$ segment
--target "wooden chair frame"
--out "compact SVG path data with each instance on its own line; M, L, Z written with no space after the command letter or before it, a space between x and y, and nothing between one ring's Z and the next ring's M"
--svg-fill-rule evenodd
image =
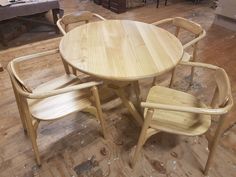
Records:
M92 18L93 16L96 17L101 20L106 20L106 19L98 14L90 12L91 11L79 11L81 12L77 12L69 14L68 14L64 16L60 19L57 21L57 25L62 34L65 35L68 31L67 27L69 27L67 26L74 23L83 22L88 23Z
M77 111L82 111L89 112L96 116L100 122L105 139L107 136L105 129L105 124L101 107L100 102L97 86L102 84L98 82L93 81L89 82L57 89L53 90L43 91L38 91L34 93L31 89L27 87L22 79L18 75L16 69L16 64L20 62L37 58L57 53L58 49L49 51L35 54L16 58L9 63L7 68L12 84L21 120L24 130L30 138L33 148L36 159L38 165L41 165L41 161L37 144L37 129L39 124L41 120L37 119L31 115L29 106L28 99L42 99L58 95L65 93L76 91L84 89L91 89L93 100L95 106L91 106L82 110Z
M233 100L230 83L229 79L226 73L223 69L213 65L194 62L181 62L180 65L184 65L192 67L199 67L208 69L216 71L216 79L217 87L211 103L212 108L185 107L172 105L161 104L146 102L142 102L141 105L142 107L148 109L144 121L139 139L135 151L134 155L131 161L131 166L134 167L141 149L144 144L149 137L159 132L160 130L149 129L154 112L154 110L167 110L171 111L184 112L200 114L212 115L216 115L220 116L217 129L213 141L208 145L210 151L205 168L204 173L206 176L212 163L214 153L215 155L216 148L222 134L225 120L225 115L229 112L233 105Z
M98 14L94 13L93 13L89 11L78 11L80 12L76 12L65 15L57 21L57 25L62 34L65 35L68 31L67 26L68 28L68 25L76 23L81 22L89 23L90 19L92 19L93 16L101 20L107 20ZM71 73L78 76L81 76L81 78L87 77L89 76L83 73L77 71L73 66L68 64L61 56L63 64L65 69L65 71L67 74Z
M169 18L165 19L152 23L153 25L158 26L163 24L167 24L169 23L173 24L176 28L175 35L177 38L179 35L180 29L183 29L192 33L195 35L195 38L192 40L183 45L183 48L184 50L190 47L193 47L193 52L191 57L190 60L191 61L195 62L196 61L197 53L197 48L198 42L206 36L206 32L199 24L181 17L176 17L172 18ZM174 69L173 69L170 83L170 87L172 87L176 70ZM194 72L194 68L192 68L191 71L190 85L192 83L193 79ZM156 82L156 78L154 78L153 83L154 86Z

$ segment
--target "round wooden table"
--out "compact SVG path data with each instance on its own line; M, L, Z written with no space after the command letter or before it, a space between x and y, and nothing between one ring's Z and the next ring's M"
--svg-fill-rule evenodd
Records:
M80 71L103 79L123 81L131 81L156 76L166 72L174 68L181 59L183 52L183 48L181 43L176 37L167 31L150 24L140 22L125 20L107 20L87 24L78 27L67 33L62 39L60 43L60 52L64 60Z
M183 54L183 47L180 41L173 35L167 31L150 24L135 21L125 20L106 20L86 24L78 27L67 33L62 39L59 47L61 55L65 61L79 71L105 80L114 81L135 81L146 78L157 76L166 72L167 72L175 67L181 59ZM137 122L141 123L140 117L137 113L133 106L124 95L124 91L120 90L116 90L116 92L121 98L123 102L128 108L134 117L139 117Z

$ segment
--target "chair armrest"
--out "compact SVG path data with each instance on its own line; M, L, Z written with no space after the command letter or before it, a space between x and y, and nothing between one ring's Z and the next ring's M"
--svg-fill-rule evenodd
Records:
M95 13L93 13L93 15L102 20L107 20L105 18Z
M57 26L63 35L66 35L66 33L61 24L61 21L63 20L59 19L56 24L57 24Z
M55 54L59 52L59 49L54 49L52 50L51 50L43 52L33 54L20 57L16 58L11 61L13 61L12 63L16 62L20 62L35 58L41 57L49 55Z
M178 64L178 65L182 65L194 67L198 67L210 69L214 70L221 69L219 67L211 64L196 62L182 61L181 60Z
M173 18L166 18L168 19L159 20L161 21L154 22L151 24L156 26L166 23L168 23L172 22Z
M88 88L102 84L102 82L98 82L92 81L90 82L84 83L72 86L59 89L47 91L42 92L38 92L32 93L25 95L27 98L32 99L41 99L57 95L70 92L84 89Z
M199 41L206 36L206 32L204 29L203 31L198 37L183 45L183 49L185 49L193 45L194 44L195 44Z
M142 107L152 109L157 109L173 111L182 112L196 113L201 114L216 115L220 115L225 114L227 113L229 109L225 108L227 107L215 109L207 108L188 107L186 107L173 105L169 105L156 103L145 102L142 102L141 105Z

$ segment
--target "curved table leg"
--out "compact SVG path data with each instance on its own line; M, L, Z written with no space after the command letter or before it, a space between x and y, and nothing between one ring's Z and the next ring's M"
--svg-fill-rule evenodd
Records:
M143 122L143 118L142 117L135 107L133 103L127 98L124 90L124 87L120 87L120 85L119 85L114 83L113 82L111 87L109 83L108 86L108 87L112 89L120 98L122 102L132 115L140 127L141 125L142 127ZM140 92L134 91L138 93Z
M141 106L142 99L141 96L140 88L139 83L138 81L136 81L132 82L132 83L134 90L136 98L136 103L138 111L142 114L143 114L143 110Z

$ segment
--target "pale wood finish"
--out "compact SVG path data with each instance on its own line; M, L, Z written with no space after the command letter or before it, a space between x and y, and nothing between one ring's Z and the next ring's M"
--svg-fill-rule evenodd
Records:
M140 22L125 20L107 20L87 24L80 26L66 34L62 39L60 43L60 52L65 61L80 71L103 79L121 81L132 81L155 76L162 74L174 68L181 59L183 52L183 48L181 43L175 36L164 30L153 25Z
M76 12L69 14L68 14L64 16L60 19L57 21L57 25L63 35L64 35L71 30L77 26L82 25L80 24L85 24L92 20L93 17L95 17L101 20L106 20L103 17L95 13L93 13L89 11L78 11L80 12Z
M82 25L88 23L93 20L93 17L95 17L101 20L106 20L106 19L99 15L95 13L93 13L89 11L78 11L80 12L76 12L68 14L64 16L60 19L57 21L57 25L62 34L64 35L71 30L80 25ZM72 66L67 63L63 60L64 67L67 74L72 73L75 75L79 75L81 77L89 77L84 74L76 71L76 69Z
M195 97L190 94L164 87L158 86L152 87L148 95L146 102L141 103L141 106L145 108L144 117L144 123L135 152L130 165L134 166L137 160L142 146L149 137L156 133L162 131L170 133L190 136L194 136L204 134L209 128L211 124L211 119L213 115L219 115L220 118L213 142L209 146L210 151L206 165L204 170L204 174L207 175L219 140L222 133L225 119L225 115L230 111L233 106L233 98L231 92L231 88L230 84L229 79L224 69L208 64L188 62L183 62L179 64L195 67L199 67L209 69L215 71L216 89L216 93L213 97L213 101L214 107L208 107L203 103Z
M152 25L139 22L124 20L107 20L87 24L82 26L80 26L66 34L62 39L60 45L60 52L64 61L66 62L74 68L84 73L113 82L114 83L108 85L121 99L123 103L128 109L139 125L142 125L143 120L140 114L141 110L140 105L141 99L140 94L139 85L137 80L159 75L172 69L179 62L183 52L183 48L179 40L175 36L164 30L156 27ZM121 83L116 81L134 81L132 84L134 89L137 101L136 108L134 105L128 98Z
M137 125L140 126L143 124L143 119L141 115L140 114L140 104L141 102L140 93L138 81L130 82L115 81L109 80L105 80L105 83L106 87L113 91L121 100L124 105L125 106L136 121ZM137 110L136 108L132 101L129 98L129 97L131 93L129 90L127 90L128 87L132 89L134 91L136 98L136 102Z
M183 112L177 112L179 107L187 107L185 106L194 107L205 108L207 107L193 96L189 94L163 87L159 86L155 86L151 88L146 101L151 105L156 103L160 104L164 106L166 105L171 106L178 106L175 113L167 110L168 109L155 109L150 126L151 128L160 130L165 131L171 133L187 135L199 135L205 133L208 129L210 125L210 116L206 115L196 115L195 113ZM142 106L146 107L147 105L143 103ZM147 115L145 111L144 116ZM187 111L190 110L186 108Z
M152 136L146 143L141 155L134 169L128 168L128 159L129 149L137 142L137 138L141 130L130 120L131 116L125 108L120 105L120 101L116 99L102 106L106 121L109 125L108 134L113 136L108 141L104 141L99 134L98 125L95 120L88 119L89 115L83 113L73 114L59 121L40 123L37 140L39 144L42 163L42 168L36 168L29 139L24 136L14 95L8 75L6 70L0 74L1 85L0 90L1 95L0 104L1 117L0 142L1 146L0 151L2 159L0 177L23 176L40 176L44 177L67 176L77 176L73 168L81 164L94 154L100 165L80 174L84 176L103 176L95 173L98 168L106 176L138 177L163 176L182 176L201 177L201 168L205 163L208 152L206 139L212 140L212 136L199 136L194 138L187 136L179 136L163 133ZM214 20L214 10L209 7L208 3L204 3L194 6L186 0L166 7L162 6L157 10L154 3L150 3L146 6L130 10L126 13L116 14L95 4L91 1L63 0L59 3L66 13L86 9L102 15L108 19L130 19L150 23L165 18L177 16L187 17L200 24L207 30L207 36L198 45L198 61L215 64L224 67L231 80L233 96L236 92L236 73L234 69L236 52L234 49L236 44L235 33L219 26L212 24ZM224 133L217 148L217 152L214 157L214 161L209 172L209 177L235 177L236 169L234 165L236 161L235 148L236 125L232 125L235 120L235 105L227 117L227 124L224 129ZM21 56L40 51L49 50L58 46L60 38L48 40L44 40L52 37L49 32L27 33L9 43L10 49L0 51L0 56L3 67L16 56ZM27 82L32 88L64 73L61 61L57 54L42 60L37 60L37 67L31 62L20 68L22 75L27 77ZM204 98L201 93L209 93L214 86L212 73L201 69L196 69L193 85L187 90L208 103L211 99L212 94L205 94ZM189 70L178 68L174 88L185 90L188 82L186 78ZM150 88L151 79L139 81L142 97L146 99L146 94ZM207 134L214 134L215 122L212 121L212 125ZM161 174L158 167L161 162L167 174ZM105 147L108 155L102 156L99 150ZM156 83L167 86L169 82L165 79ZM26 68L33 69L38 75L26 76L32 72ZM99 86L101 100L103 91ZM15 47L25 43L29 44L19 47ZM173 161L176 161L176 166L171 165ZM178 156L172 157L173 152ZM51 62L53 56L56 59ZM169 78L166 73L165 78ZM80 143L84 139L84 144ZM108 162L112 163L108 167ZM86 125L86 128L81 125Z
M36 159L38 165L41 165L41 162L37 142L37 129L40 121L44 121L55 120L66 116L75 112L86 110L88 112L93 113L97 117L101 124L104 137L106 137L105 132L105 124L100 104L97 86L102 83L93 81L85 83L81 83L81 81L75 76L71 74L67 74L43 84L34 89L33 90L26 86L24 82L18 74L17 65L22 62L27 60L34 59L52 54L54 54L59 50L53 50L45 52L21 57L13 59L8 65L8 70L11 80L16 99L22 122L24 129L30 137L35 155ZM93 96L94 102L92 99ZM91 109L91 111L87 110Z
M116 88L113 88L113 89L117 95L118 95L125 106L129 111L140 127L143 123L143 119L138 111L134 105L128 98L125 93L124 88L120 87Z
M184 52L182 59L182 61L196 61L197 49L197 45L199 41L205 37L206 33L204 29L199 24L184 18L180 17L175 17L173 18L169 18L165 19L152 23L154 25L159 26L165 24L170 24L174 26L175 26L176 30L175 31L175 36L178 37L181 29L184 30L185 30L195 35L195 38L184 44L183 45L184 50L192 46L193 47L192 51L192 55L191 55L185 51ZM173 84L175 73L175 68L172 72L172 75L170 83L170 88ZM191 72L190 84L191 84L193 79L194 69L192 69ZM155 83L156 78L155 77L153 83Z

